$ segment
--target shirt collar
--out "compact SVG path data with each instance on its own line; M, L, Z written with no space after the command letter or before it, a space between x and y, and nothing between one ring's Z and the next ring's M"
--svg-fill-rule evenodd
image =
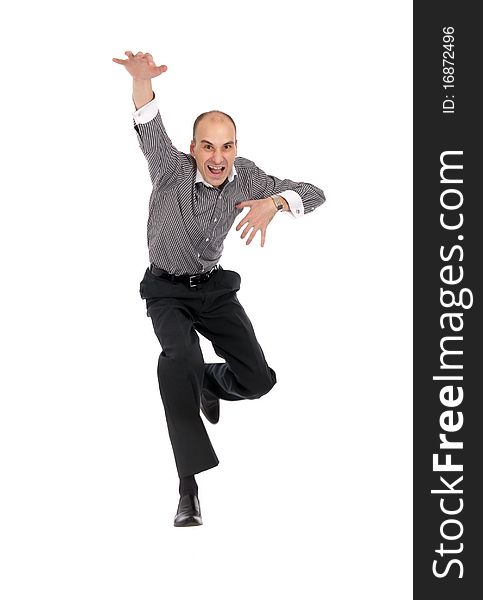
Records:
M197 170L195 182L196 183L202 183L208 187L215 187L205 181L201 173L197 167ZM230 174L228 177L228 182L232 182L237 173L234 164L233 166Z

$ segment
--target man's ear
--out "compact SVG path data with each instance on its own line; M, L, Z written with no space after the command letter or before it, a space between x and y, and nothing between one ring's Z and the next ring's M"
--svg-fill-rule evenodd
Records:
M194 156L195 140L192 140L190 144L190 152L191 156L195 157Z

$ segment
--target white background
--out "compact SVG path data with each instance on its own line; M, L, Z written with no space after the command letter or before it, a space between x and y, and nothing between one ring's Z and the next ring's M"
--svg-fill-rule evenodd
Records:
M48 597L52 600L193 598L216 600L299 598L407 600L411 595L411 311L412 75L411 2L370 1L274 3L255 1L140 3L120 1L77 4L46 2L11 6L2 20L2 188L1 247L3 288L1 318L2 357L0 439L1 596L6 600ZM324 190L328 202L300 220L278 214L269 227L265 249L256 241L247 247L233 228L227 239L221 264L243 276L239 297L252 321L268 361L278 374L278 385L261 400L222 404L220 423L206 424L221 465L197 476L204 526L179 530L171 525L178 501L178 481L155 375L159 346L137 290L147 264L146 221L151 182L132 125L131 79L123 67L111 61L128 50L152 53L157 64L166 63L170 69L153 83L169 135L178 148L188 152L192 123L197 114L216 107L233 115L238 125L239 152L269 173L315 184ZM218 359L203 339L205 360Z

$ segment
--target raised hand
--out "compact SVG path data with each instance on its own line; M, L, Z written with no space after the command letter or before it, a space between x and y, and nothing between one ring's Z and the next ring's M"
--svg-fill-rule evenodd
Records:
M123 65L134 79L147 80L153 79L166 71L168 67L165 65L156 66L153 59L152 55L148 53L137 52L134 56L131 51L127 51L124 54L129 58L125 59L112 58L113 62Z

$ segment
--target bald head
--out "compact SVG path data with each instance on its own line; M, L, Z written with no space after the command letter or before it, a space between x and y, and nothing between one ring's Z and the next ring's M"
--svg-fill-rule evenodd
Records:
M215 110L211 111L205 112L199 115L196 119L193 126L193 139L196 139L196 131L201 121L205 119L209 119L211 121L215 124L225 121L229 121L233 127L236 140L236 126L234 121L231 116L221 111Z

